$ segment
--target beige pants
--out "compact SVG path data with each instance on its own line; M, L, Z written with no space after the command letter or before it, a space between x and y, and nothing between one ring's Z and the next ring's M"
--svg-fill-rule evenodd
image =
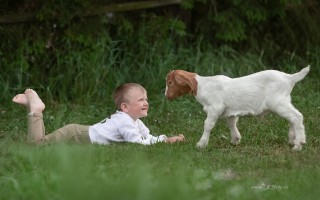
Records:
M89 126L74 124L70 124L56 130L50 134L46 135L45 134L45 128L43 120L43 114L34 113L32 114L28 114L28 131L27 142L39 144L45 144L63 142L88 143L90 143L89 133L88 132Z

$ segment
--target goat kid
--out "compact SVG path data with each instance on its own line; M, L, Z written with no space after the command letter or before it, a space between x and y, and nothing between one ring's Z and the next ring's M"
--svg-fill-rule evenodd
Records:
M306 143L305 129L303 123L303 115L292 105L290 94L296 82L301 80L309 73L310 65L295 74L289 74L274 70L269 70L263 71L246 76L237 78L231 78L221 75L204 77L197 74L181 70L175 70L171 71L167 74L165 96L170 100L182 95L188 94L192 94L203 107L204 111L208 114L204 124L204 131L201 138L197 144L197 147L202 148L207 147L210 133L219 117L225 117L229 128L231 132L231 143L236 144L240 143L241 136L239 131L236 126L239 116L250 115L259 115L267 113L271 111L288 120L289 124L289 143L294 145L293 150L302 150L302 145Z

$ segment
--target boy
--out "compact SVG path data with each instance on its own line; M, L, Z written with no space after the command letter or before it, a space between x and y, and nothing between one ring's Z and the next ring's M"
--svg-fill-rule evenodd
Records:
M27 141L31 143L41 144L46 143L55 143L63 141L73 141L79 143L89 143L108 144L116 142L130 142L148 145L160 142L172 143L186 140L182 134L168 138L166 135L161 135L157 137L150 135L149 130L139 118L147 116L149 107L146 90L141 85L134 83L127 83L116 88L113 95L113 99L118 111L117 111L108 118L99 123L89 126L74 124L67 125L57 130L50 134L45 135L45 127L43 121L43 115L42 113L45 108L44 104L35 91L31 89L27 89L24 94L18 94L13 98L13 102L26 106L28 110L28 132Z

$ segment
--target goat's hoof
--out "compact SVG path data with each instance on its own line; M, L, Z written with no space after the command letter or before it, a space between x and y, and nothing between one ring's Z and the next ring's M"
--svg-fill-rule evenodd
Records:
M302 145L295 145L292 150L295 151L301 151L302 149Z
M204 148L208 145L207 144L202 142L198 142L196 146L198 147L196 148Z
M231 143L234 145L238 145L240 142L240 138L237 137L233 139L232 138Z
M306 141L302 141L301 140L300 145L305 145L306 143Z

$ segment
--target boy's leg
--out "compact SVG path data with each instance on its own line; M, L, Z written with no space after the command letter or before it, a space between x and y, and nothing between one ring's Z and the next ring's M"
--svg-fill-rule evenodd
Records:
M31 89L27 89L24 94L19 94L14 97L13 102L26 106L29 112L28 115L28 132L27 141L33 143L53 143L63 141L74 141L80 143L89 143L90 141L88 132L89 126L85 126L81 125L71 124L61 128L46 136L45 135L45 129L43 121L43 116L42 112L45 108L44 104L38 95L35 91Z
M28 114L29 115L28 134L27 141L29 142L33 142L37 143L42 140L45 134L45 132L43 120L43 115L42 113L45 108L44 104L38 95L35 91L31 89L27 89L25 92L28 102L28 107L30 111Z
M45 130L43 121L43 117L42 113L29 113L28 116L28 129L27 142L32 143L37 143L41 141L44 138L45 134Z
M46 135L40 143L45 143L43 144L51 143L66 142L85 143L90 143L89 132L88 134L89 126L82 125L76 124L70 124L58 129L50 134Z
M31 89L27 89L24 94L20 94L16 95L13 99L13 102L23 105L28 109L28 132L27 141L31 143L38 143L43 138L45 134L45 130L43 120L43 116L42 112L45 108L44 104L35 91Z

